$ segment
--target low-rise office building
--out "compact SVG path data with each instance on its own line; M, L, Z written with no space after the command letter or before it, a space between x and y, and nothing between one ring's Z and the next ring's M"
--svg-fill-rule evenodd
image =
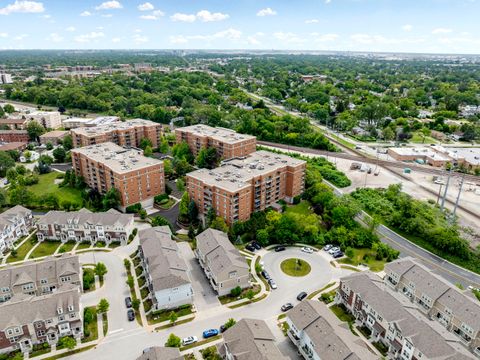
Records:
M0 142L18 142L27 143L29 140L29 136L27 131L25 130L0 130Z
M225 331L223 335L223 342L217 345L218 352L224 359L233 360L242 359L281 360L289 359L281 353L276 344L276 339L264 320L250 319L244 318L236 323L235 325Z
M209 281L214 290L220 295L225 295L230 293L232 289L238 287L245 288L250 286L250 274L249 267L245 259L229 240L227 234L216 229L208 228L196 237L197 248L195 250L195 254Z
M469 349L480 356L480 303L459 290L456 286L452 285L413 258L408 257L385 265L386 275L384 279L385 283L416 305L418 309L430 319L437 321L449 331L456 335Z
M194 155L196 156L202 148L212 147L216 149L218 156L222 159L229 159L235 157L239 157L246 156L256 151L256 138L250 135L240 134L230 129L211 127L207 125L199 124L175 129L176 139L177 143L186 142Z
M93 213L86 209L82 209L79 211L72 212L56 211L50 211L37 222L37 237L39 241L50 240L60 241L63 243L70 241L79 242L90 242L94 244L99 241L109 244L113 242L119 242L123 245L127 244L128 239L134 228L134 218L133 214L123 214L113 209L102 213Z
M35 345L46 343L52 345L56 344L61 337L72 336L76 339L80 339L83 335L83 311L80 302L80 296L79 287L74 285L65 285L53 292L42 296L28 295L20 295L13 297L10 301L0 304L0 353L8 353L19 349L23 353L29 353Z
M120 192L121 202L120 208L123 209L132 204L141 203L143 207L152 206L154 197L165 192L164 170L162 161L156 159L143 156L142 151L123 148L111 142L101 144L88 146L71 150L73 168L77 176L82 176L89 187L96 190L101 194L104 194L113 187Z
M311 300L304 300L287 313L286 320L289 329L287 334L291 341L293 342L304 359L325 360L373 360L378 358L368 348L366 344L356 336L346 327L344 322L340 321L326 305L320 302Z
M253 212L261 211L280 200L284 200L291 203L295 197L303 194L305 176L306 162L301 160L284 155L272 153L267 151L257 151L246 157L230 159L222 162L221 166L211 170L207 169L200 169L186 174L186 187L191 199L195 202L200 214L204 215L212 208L229 224L240 221L248 220Z
M19 295L34 295L39 296L51 293L56 291L66 284L76 285L81 288L82 275L80 266L78 256L68 255L65 254L60 257L50 257L38 262L31 262L15 266L8 266L0 269L0 303L7 301Z
M29 232L33 225L33 216L32 211L20 205L16 205L0 214L0 251L2 252L8 249L12 248L13 244L20 238L29 234Z
M82 127L71 130L73 143L74 147L81 147L109 142L115 143L120 146L133 147L139 147L142 139L149 139L154 149L159 146L163 132L162 125L148 120L140 119L133 119L122 122L118 121L93 127Z
M188 268L185 262L178 254L179 251L177 243L173 240L171 231L168 226L160 226L144 229L139 231L139 254L153 305L152 310L174 309L182 305L192 304L193 300L193 289L188 274Z
M56 131L51 131L44 134L40 135L39 139L41 144L45 144L50 143L53 145L57 145L63 141L63 139L70 133L67 131L62 131L58 130Z

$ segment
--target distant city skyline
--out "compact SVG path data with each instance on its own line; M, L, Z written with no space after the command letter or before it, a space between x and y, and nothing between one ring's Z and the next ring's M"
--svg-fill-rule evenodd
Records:
M295 0L260 1L244 0L235 2L222 0L188 1L184 0L176 1L87 0L83 1L48 0L40 1L18 0L0 0L0 49L185 49L318 50L392 52L480 54L479 22L480 0Z

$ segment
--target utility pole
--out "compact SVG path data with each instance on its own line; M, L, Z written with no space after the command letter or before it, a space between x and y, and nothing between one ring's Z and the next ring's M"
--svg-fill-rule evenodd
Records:
M450 167L449 171L446 185L444 193L441 204L441 210L443 213L445 201L448 189L451 176L451 169Z
M438 205L439 200L441 195L441 191L443 184L440 184L439 186L439 190L438 192L436 204Z
M458 193L455 204L453 211L453 217L455 217L457 208L458 206L459 201L461 194L461 192L463 187L465 175L465 173L463 173L461 180L461 181Z

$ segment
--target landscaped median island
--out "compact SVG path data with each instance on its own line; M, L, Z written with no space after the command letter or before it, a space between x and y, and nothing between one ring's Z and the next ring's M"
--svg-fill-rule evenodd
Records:
M225 295L217 297L222 305L228 304L232 302L238 301L242 299L246 299L251 300L259 293L261 289L260 285L254 284L253 286L246 288L242 289L238 287L232 289L230 294Z
M283 260L280 265L282 271L286 274L290 276L297 277L301 277L305 276L309 274L311 270L311 267L309 263L304 260L293 258Z

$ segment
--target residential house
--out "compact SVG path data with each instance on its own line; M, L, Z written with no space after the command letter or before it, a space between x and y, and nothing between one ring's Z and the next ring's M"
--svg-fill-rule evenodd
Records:
M179 250L177 243L173 240L171 231L168 226L160 226L144 229L139 231L139 240L140 238L139 252L147 283L153 304L152 309L155 310L172 309L187 304L192 304L193 300L193 289L188 274L188 269L186 263L178 254Z
M378 358L368 348L365 342L357 336L353 335L349 328L329 309L321 302L310 300L305 300L297 305L287 313L286 322L288 325L288 336L298 349L300 353L305 359L322 360L372 360Z
M146 350L141 356L136 359L139 360L184 360L184 356L180 355L180 352L178 348L164 347L157 346L153 346Z
M128 239L134 228L134 218L133 214L123 214L113 209L108 210L107 212L93 213L86 209L82 209L74 212L56 211L50 211L37 222L37 237L40 242L46 240L57 240L63 243L70 241L81 242L90 242L94 245L98 240L109 244L113 242L119 242L123 245L127 244Z
M250 319L244 318L236 323L235 325L225 331L223 335L223 342L217 345L218 350L223 359L230 360L287 360L288 358L281 353L276 344L276 339L267 325L264 320Z
M12 248L13 244L20 238L29 234L29 232L33 225L33 216L32 211L19 205L17 205L0 214L0 251L2 252L8 249Z
M250 286L249 280L250 276L249 267L245 259L240 253L232 244L225 233L215 229L209 228L196 236L196 242L197 246L195 254L209 281L214 290L220 295L225 295L230 293L232 289L238 287L245 288Z
M60 337L71 336L79 340L83 335L83 313L80 301L79 287L74 285L65 285L54 292L43 296L25 295L17 295L9 301L0 305L0 353L8 353L17 350L27 353L31 351L34 345L45 343L52 345L57 343Z
M30 262L15 266L7 266L0 269L0 303L7 301L19 295L33 295L40 296L57 291L60 287L66 284L78 285L81 289L82 279L81 268L79 262L78 256L64 254L60 257L49 257L41 261L35 262Z

